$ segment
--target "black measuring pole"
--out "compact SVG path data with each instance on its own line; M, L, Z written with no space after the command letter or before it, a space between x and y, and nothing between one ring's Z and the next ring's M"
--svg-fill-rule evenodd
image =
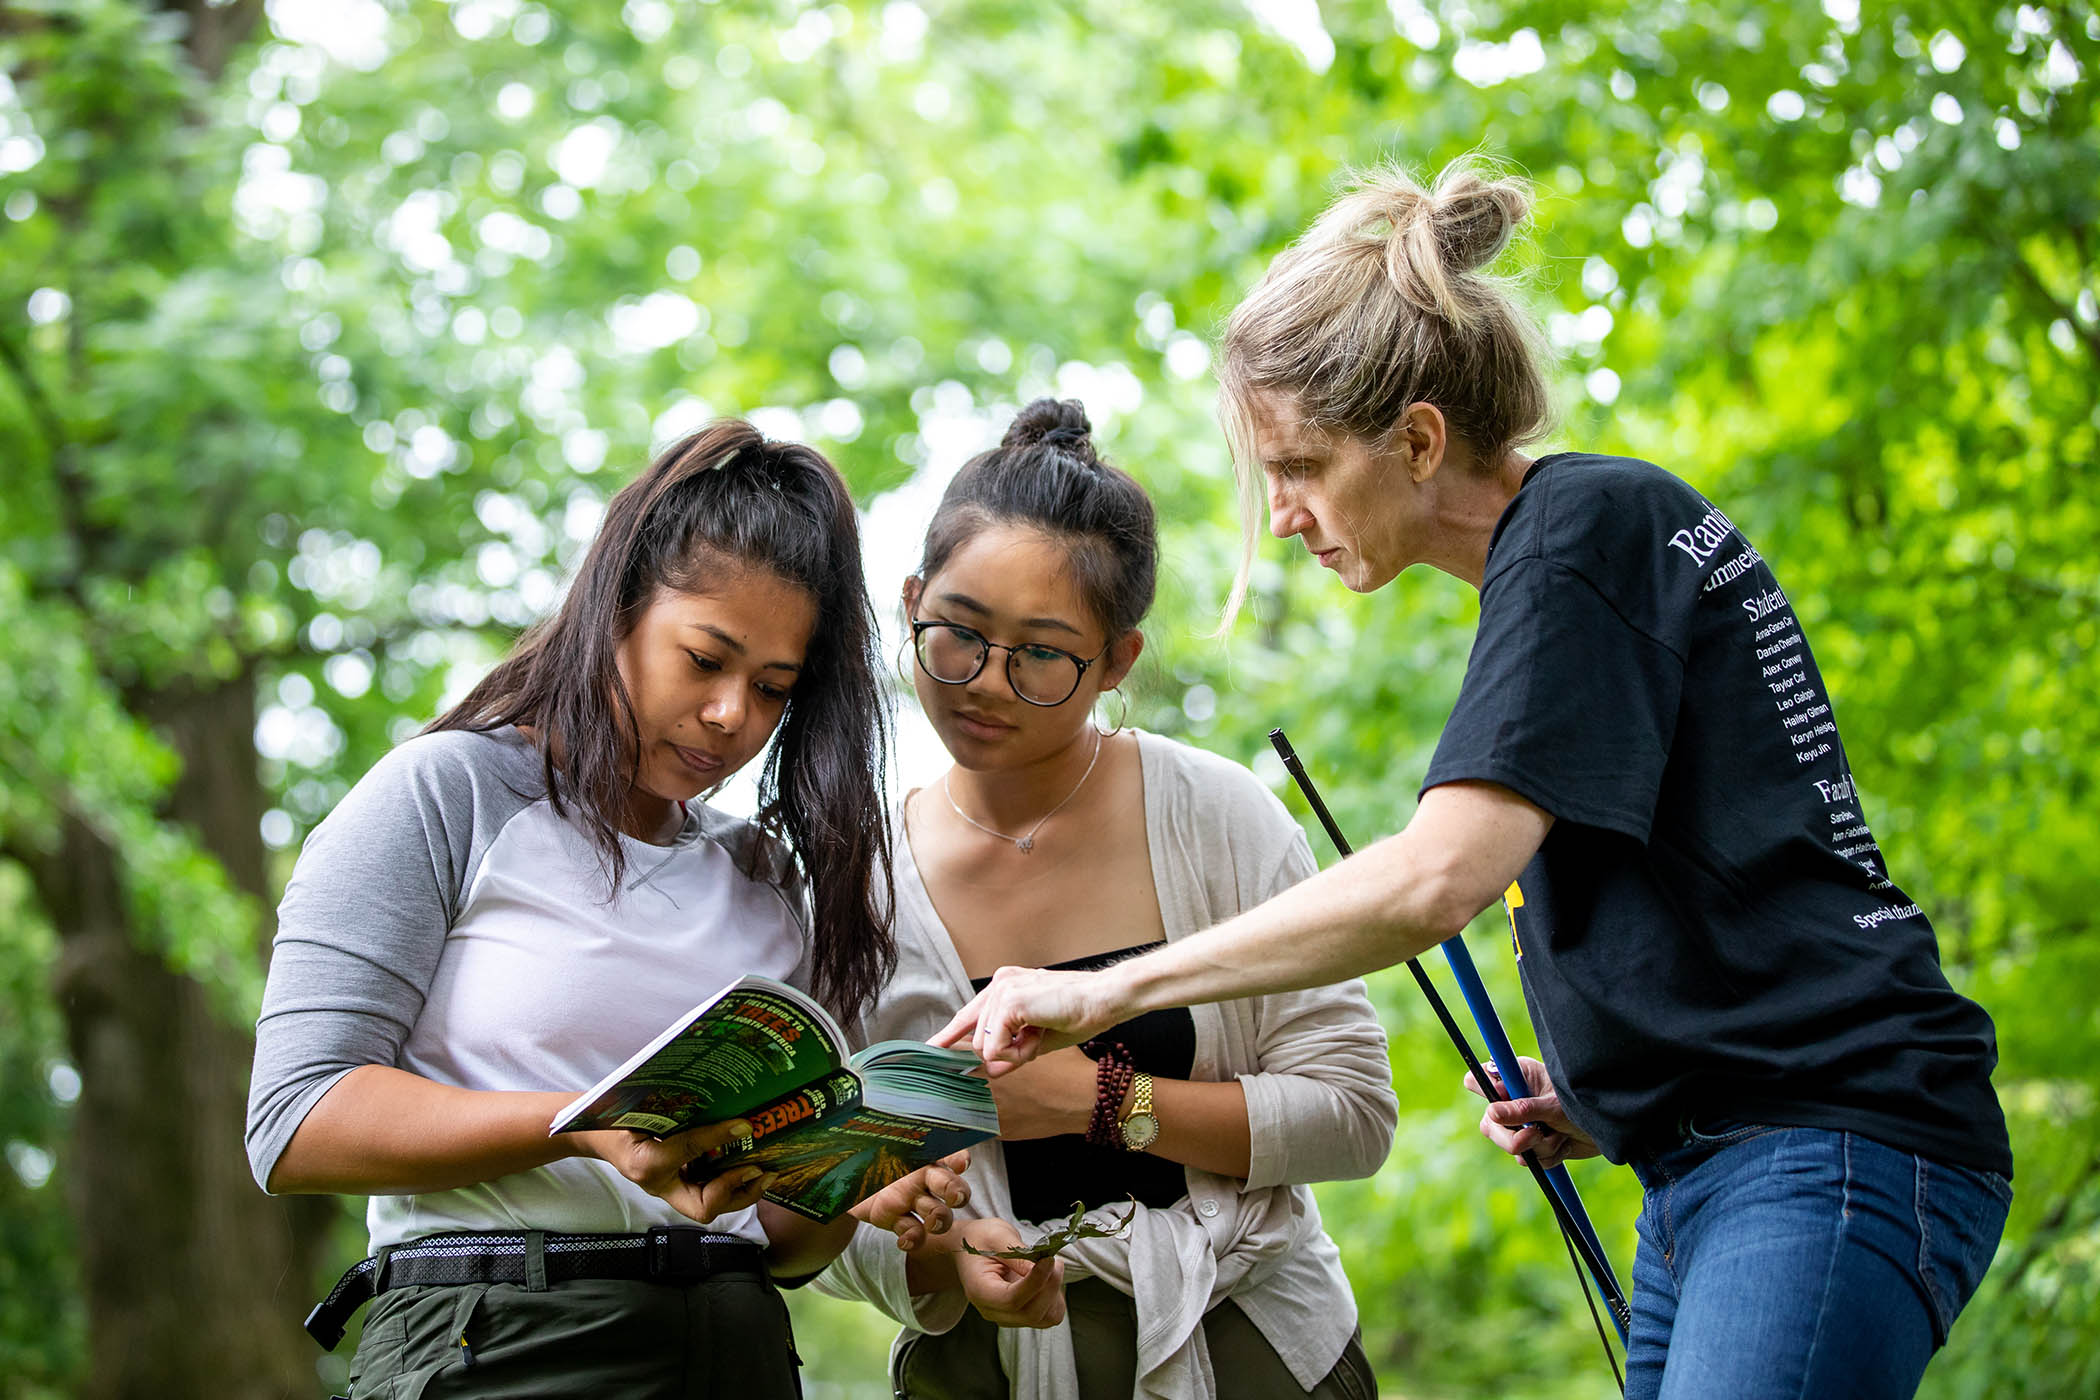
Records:
M1614 1317L1623 1325L1630 1317L1630 1309L1608 1263L1598 1256L1551 1185L1534 1152L1527 1151L1520 1156L1546 1200L1567 1243L1596 1280ZM1467 1038L1417 959L1410 957L1405 963L1476 1083L1489 1099L1505 1101L1511 1097L1498 1078L1486 1073ZM1271 729L1268 738L1339 853L1345 858L1353 854L1353 848L1344 836L1281 728ZM1588 1297L1588 1282L1578 1267L1577 1274Z

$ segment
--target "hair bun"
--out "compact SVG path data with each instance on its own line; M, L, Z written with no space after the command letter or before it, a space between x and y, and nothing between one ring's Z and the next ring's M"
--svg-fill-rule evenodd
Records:
M1454 272L1468 272L1490 265L1508 245L1517 228L1529 217L1532 200L1523 182L1512 178L1488 178L1468 167L1441 179L1430 202L1429 221L1443 263Z
M1334 257L1376 259L1390 284L1407 302L1461 330L1471 327L1481 311L1487 283L1484 270L1502 254L1532 211L1529 183L1477 157L1454 161L1428 189L1398 165L1384 165L1360 174L1350 190L1330 206L1301 241L1299 256L1317 261Z
M1091 424L1081 403L1076 400L1058 400L1045 397L1035 400L1020 410L1004 435L1001 445L1007 448L1027 447L1039 444L1064 450L1088 462L1098 461L1091 437Z

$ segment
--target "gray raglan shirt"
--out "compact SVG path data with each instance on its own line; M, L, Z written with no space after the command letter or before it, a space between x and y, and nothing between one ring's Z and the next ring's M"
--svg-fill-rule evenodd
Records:
M444 732L414 737L381 759L308 838L284 896L259 1025L245 1139L255 1178L264 1186L301 1121L345 1072L365 1064L388 1065L464 1089L583 1091L709 994L749 971L807 985L807 940L799 884L753 826L694 803L674 843L660 847L626 838L627 876L614 899L591 837L547 802L538 753L514 728L493 733ZM631 1231L684 1218L598 1161L569 1159L460 1190L372 1198L368 1217L374 1249L441 1229ZM753 1211L718 1219L714 1227L764 1241Z

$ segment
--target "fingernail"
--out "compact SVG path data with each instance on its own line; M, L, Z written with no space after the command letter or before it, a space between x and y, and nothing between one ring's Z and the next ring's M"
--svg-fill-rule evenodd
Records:
M739 1121L728 1125L728 1130L734 1137L749 1137L753 1135L752 1126L747 1122Z
M754 1167L746 1169L740 1174L742 1183L747 1185L765 1174L762 1169Z

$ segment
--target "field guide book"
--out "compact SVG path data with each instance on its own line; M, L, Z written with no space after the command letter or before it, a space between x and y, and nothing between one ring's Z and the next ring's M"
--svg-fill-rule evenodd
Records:
M810 996L776 979L747 974L679 1018L623 1065L562 1109L548 1130L552 1133L618 1128L665 1136L699 1125L741 1117L751 1123L754 1134L725 1148L714 1161L778 1173L765 1198L814 1220L829 1220L921 1166L997 1134L999 1119L988 1082L976 1074L976 1055L906 1040L881 1041L850 1055L838 1024Z

